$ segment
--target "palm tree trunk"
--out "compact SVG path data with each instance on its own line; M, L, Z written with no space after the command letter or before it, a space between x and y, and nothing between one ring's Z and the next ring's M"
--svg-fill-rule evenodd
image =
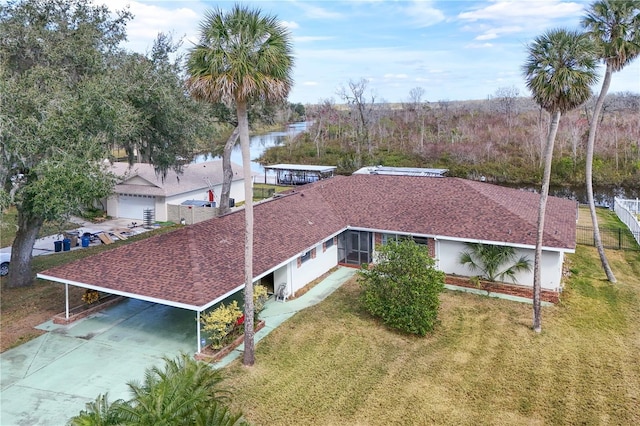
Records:
M245 203L245 261L244 276L245 280L244 299L244 308L245 322L243 366L251 366L255 364L254 343L254 314L253 291L253 199L249 133L247 109L246 101L240 100L236 100L237 106L238 124L243 164Z
M612 69L611 65L607 64L604 78L601 90L595 105L589 131L586 156L586 185L589 208L593 225L594 241L596 247L601 261L602 266L606 274L608 281L614 283L617 281L609 264L605 253L599 229L594 200L593 191L593 178L592 171L596 132L597 132L598 123L604 101L609 88L612 74Z
M218 210L218 215L222 215L228 213L230 208L229 203L231 185L233 178L233 171L231 165L231 153L239 136L239 127L236 126L224 146L222 159L223 169L223 180Z
M558 128L561 115L561 111L555 111L552 118L549 129L544 156L544 171L539 203L536 244L534 262L533 304L533 328L535 332L541 332L541 263L544 228L546 206L549 189L552 160L554 144Z

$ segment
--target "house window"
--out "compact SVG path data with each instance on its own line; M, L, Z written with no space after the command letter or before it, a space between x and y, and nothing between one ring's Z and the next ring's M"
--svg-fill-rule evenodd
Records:
M413 239L415 243L422 245L428 245L428 243L429 239L425 237L415 237L414 235Z
M325 242L325 250L333 246L334 244L334 238L331 238Z
M300 260L301 264L306 262L307 261L311 259L311 250L309 250L300 257Z
M398 235L396 234L382 234L382 245L386 245L389 241L398 241Z

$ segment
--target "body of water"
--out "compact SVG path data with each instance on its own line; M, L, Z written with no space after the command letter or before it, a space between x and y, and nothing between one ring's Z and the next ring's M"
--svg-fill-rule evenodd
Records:
M271 132L260 135L254 135L250 137L250 158L252 159L251 166L252 171L264 174L264 168L254 160L260 157L265 150L271 147L278 146L282 144L286 141L307 130L307 122L299 122L288 125L284 131ZM193 163L199 163L209 161L216 159L221 159L221 156L217 156L210 153L204 153L198 155L194 158ZM242 156L239 141L234 148L231 155L231 161L242 166Z
M308 129L308 122L300 122L287 125L283 131L270 132L265 134L251 136L250 141L251 170L264 175L264 168L258 163L253 161L261 156L265 150L271 147L280 145L304 131ZM635 188L594 186L594 198L596 205L604 207L609 207L613 206L614 197L634 199L640 196L640 188ZM550 189L550 195L556 196L564 198L574 199L583 204L587 204L586 187L582 186L576 187L552 187ZM239 142L234 148L231 155L231 161L238 164L242 165L242 157ZM210 153L204 153L195 157L193 163L199 163L221 158ZM535 188L528 185L506 185L535 192L540 191L539 187Z
M613 208L614 202L614 197L629 199L634 199L640 197L640 188L633 188L614 186L604 186L594 185L593 189L594 193L594 202L596 206L602 207ZM582 204L587 204L588 200L586 186L550 186L548 195L575 200ZM541 187L533 187L529 185L504 185L511 187L538 193Z

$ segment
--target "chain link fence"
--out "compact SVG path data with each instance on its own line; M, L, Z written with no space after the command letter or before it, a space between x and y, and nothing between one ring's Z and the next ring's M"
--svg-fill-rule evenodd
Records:
M640 245L636 242L640 237L637 233L633 233L627 228L606 228L600 227L600 233L604 248L608 249L629 250L635 250L640 251ZM577 225L577 244L595 246L594 234L593 227L589 226L585 226Z

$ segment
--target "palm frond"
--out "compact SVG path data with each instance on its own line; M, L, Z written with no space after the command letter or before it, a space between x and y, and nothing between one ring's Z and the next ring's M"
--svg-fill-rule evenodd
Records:
M536 38L528 47L528 57L522 68L526 83L534 99L541 107L550 112L558 111L564 113L579 106L588 100L591 95L591 85L597 81L596 66L596 46L588 36L575 31L560 29L551 30Z
M582 25L592 37L598 47L598 57L604 61L615 72L619 71L640 55L640 0L603 0L592 3L589 7L586 14L581 21Z

